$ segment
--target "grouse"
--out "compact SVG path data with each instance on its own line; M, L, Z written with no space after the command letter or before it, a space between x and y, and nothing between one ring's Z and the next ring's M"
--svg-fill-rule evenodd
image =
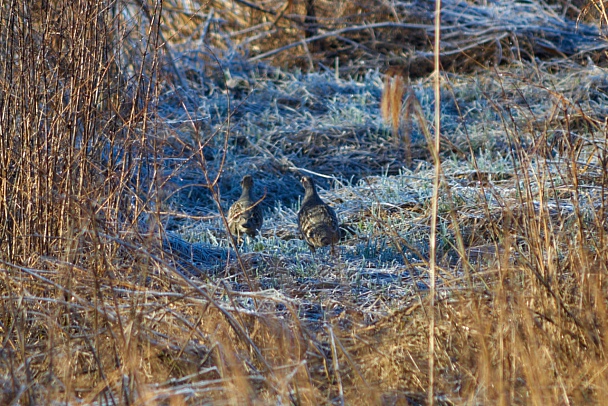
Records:
M331 245L331 252L334 253L334 245L340 241L340 231L338 219L334 210L322 201L317 192L312 178L305 176L300 179L305 190L305 195L298 216L299 229L304 239L313 253L317 248Z
M230 231L240 241L244 233L254 238L261 228L263 223L263 214L262 209L258 202L254 200L252 196L253 178L249 175L245 175L242 179L240 183L242 187L242 193L239 199L233 203L228 212L228 222Z

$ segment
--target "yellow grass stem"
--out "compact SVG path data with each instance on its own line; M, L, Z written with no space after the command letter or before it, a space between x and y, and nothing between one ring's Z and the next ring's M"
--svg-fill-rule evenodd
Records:
M431 214L430 257L430 265L429 269L430 283L430 302L429 341L429 369L428 404L433 406L434 402L435 332L435 300L436 288L437 222L439 193L441 170L441 163L439 155L440 141L440 85L441 81L440 68L440 43L441 13L441 0L436 0L435 7L435 29L434 52L434 91L435 107L434 111L435 129L434 146L432 153L435 167L433 185L433 194Z

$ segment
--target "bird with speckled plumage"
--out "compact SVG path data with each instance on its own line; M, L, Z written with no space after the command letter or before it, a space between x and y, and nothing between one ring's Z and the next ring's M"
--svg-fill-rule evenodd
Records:
M233 203L228 212L228 221L230 232L240 241L244 234L254 238L258 233L263 225L263 214L262 209L258 201L253 198L253 186L254 182L252 176L246 174L240 182L242 189L242 193L239 199Z
M334 245L338 243L340 239L340 231L338 219L335 212L332 208L322 201L317 192L315 184L311 177L305 176L300 180L305 190L305 194L298 216L299 229L304 239L313 253L320 247L331 246L331 252L334 253Z

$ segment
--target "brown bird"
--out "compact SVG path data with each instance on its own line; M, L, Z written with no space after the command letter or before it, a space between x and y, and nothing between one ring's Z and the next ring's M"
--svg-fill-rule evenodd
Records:
M331 253L334 254L334 245L340 241L340 231L338 219L334 210L322 201L317 192L312 178L305 176L300 180L305 190L305 195L298 216L299 229L304 239L313 253L318 248L331 245Z
M254 200L252 195L253 183L253 178L249 175L245 175L242 179L240 183L242 187L242 193L239 199L233 203L228 212L228 222L230 231L240 241L244 233L254 238L263 225L263 213L258 201Z

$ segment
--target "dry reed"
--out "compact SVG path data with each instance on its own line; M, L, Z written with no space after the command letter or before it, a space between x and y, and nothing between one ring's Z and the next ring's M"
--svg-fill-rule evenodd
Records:
M0 380L0 404L378 404L601 404L606 394L606 207L606 82L603 68L566 59L531 63L514 55L515 64L497 66L474 77L452 73L435 90L443 102L434 105L426 80L411 81L407 93L397 79L387 79L382 98L382 77L376 70L357 80L329 74L296 74L239 59L231 47L216 46L228 38L258 47L260 39L284 29L304 44L329 29L322 46L305 51L319 67L335 44L347 43L364 52L363 29L354 37L334 33L346 22L325 20L327 2L283 2L284 9L239 2L203 15L195 8L185 15L181 4L107 2L0 3ZM318 176L322 196L355 232L341 243L339 257L311 256L296 235L295 217L301 192L292 176L294 170ZM265 192L266 227L255 241L237 246L227 233L223 211L239 192L237 182L246 171L254 174ZM394 134L380 122L382 113L400 126L410 122L411 145L395 149ZM467 41L457 34L461 48L481 44L482 20ZM369 4L369 16L399 13L404 3L396 2L395 11ZM188 39L200 32L209 47L192 51ZM443 128L441 138L431 138L433 109ZM475 19L485 8L472 4L459 18ZM224 32L218 14L228 22L246 31ZM274 39L257 53L285 46ZM436 234L435 256L428 241ZM382 37L381 46L396 40Z

